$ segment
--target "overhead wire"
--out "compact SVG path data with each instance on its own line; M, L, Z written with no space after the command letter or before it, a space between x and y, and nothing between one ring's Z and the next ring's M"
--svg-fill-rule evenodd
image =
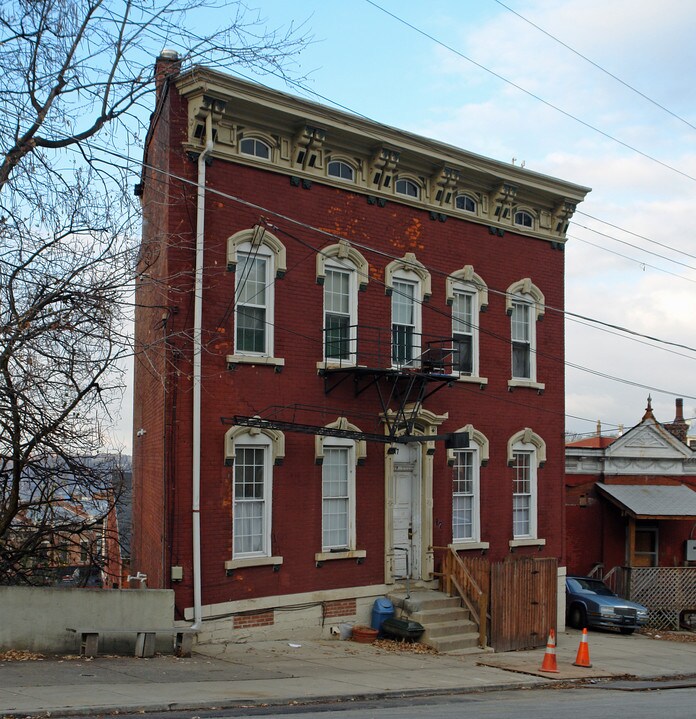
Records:
M580 52L559 38L538 25L500 0L493 0L493 1L545 35L606 75L619 83L634 93L692 129L696 131L696 126L678 114L666 107L607 69Z
M656 164L689 180L696 181L696 177L657 158L620 139L567 111L498 73L430 34L381 6L373 0L363 0L403 25L449 51L530 97L579 124Z

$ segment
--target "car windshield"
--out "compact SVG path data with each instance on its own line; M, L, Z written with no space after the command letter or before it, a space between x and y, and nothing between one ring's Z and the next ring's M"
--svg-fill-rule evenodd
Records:
M569 578L568 581L569 589L574 592L579 592L607 596L614 596L614 594L605 583L598 579L577 578Z

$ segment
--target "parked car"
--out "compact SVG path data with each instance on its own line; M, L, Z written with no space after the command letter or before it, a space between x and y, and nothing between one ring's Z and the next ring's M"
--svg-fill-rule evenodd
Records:
M566 581L567 624L576 628L596 627L603 628L619 628L622 633L630 634L648 622L648 609L643 605L618 597L603 581L594 578L578 576L567 576Z
M103 587L103 582L101 568L94 566L77 566L73 565L56 569L56 577L55 586L60 587L76 587L99 588Z

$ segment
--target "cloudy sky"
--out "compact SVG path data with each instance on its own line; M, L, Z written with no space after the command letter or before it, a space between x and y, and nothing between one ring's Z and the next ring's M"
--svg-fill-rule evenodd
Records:
M566 249L566 311L607 324L602 330L595 323L566 319L566 427L571 432L590 433L599 419L607 430L638 423L650 393L657 419L669 422L674 416L674 397L683 397L686 417L696 417L696 236L690 225L696 209L696 3L691 0L503 0L306 0L256 0L247 4L257 7L272 27L301 22L316 40L301 56L293 72L308 76L303 85L326 100L267 76L241 75L270 86L326 103L330 101L374 120L440 140L504 162L524 163L527 168L593 188L570 227ZM612 326L638 333L632 337Z

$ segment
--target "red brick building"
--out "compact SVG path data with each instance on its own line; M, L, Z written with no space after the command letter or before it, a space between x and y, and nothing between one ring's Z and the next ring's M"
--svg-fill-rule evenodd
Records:
M132 570L147 573L149 587L175 587L178 614L198 621L230 616L220 631L243 627L292 625L320 631L326 617L366 617L368 606L406 576L430 586L443 547L498 559L512 555L564 558L564 329L564 243L568 221L587 189L204 69L179 72L174 57L158 62L158 98L148 137L141 185L144 227L138 272L134 433L134 484ZM470 444L443 441L452 434L467 435Z
M648 398L648 405L640 423L619 436L597 436L569 443L566 448L566 489L567 567L570 574L587 574L597 567L603 576L616 567L672 567L695 566L696 553L687 553L687 540L693 540L696 514L696 456L687 443L687 424L683 416L682 399L677 399L675 418L671 423L660 423L655 418Z

